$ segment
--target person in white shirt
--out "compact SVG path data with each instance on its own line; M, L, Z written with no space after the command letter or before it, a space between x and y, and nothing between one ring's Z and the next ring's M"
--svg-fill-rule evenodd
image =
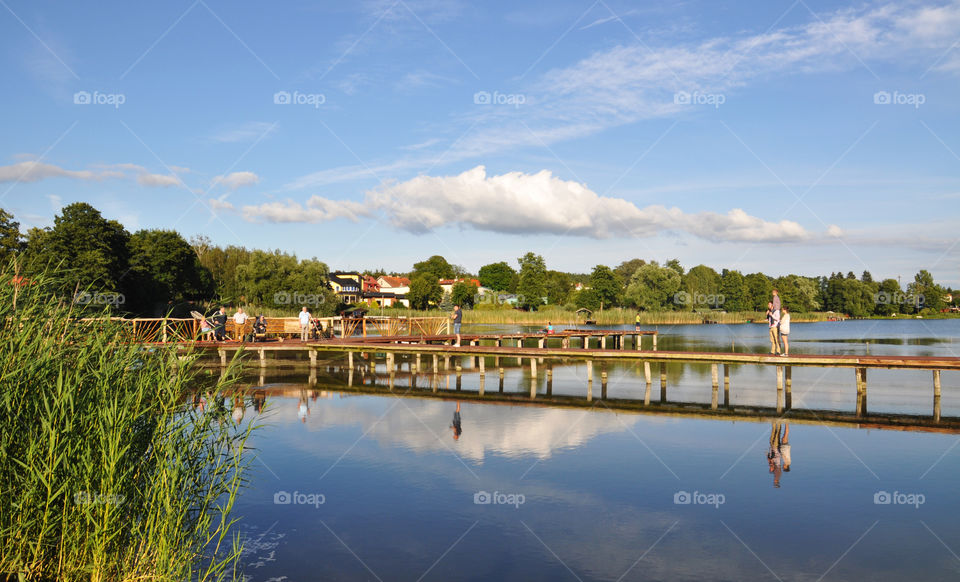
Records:
M247 315L242 308L238 307L238 308L233 318L236 325L236 338L239 342L243 337L243 333L245 324L249 316Z
M791 317L789 311L786 307L782 307L782 316L780 322L779 331L783 344L783 349L782 356L789 356L789 348L788 339L790 332L790 325Z
M303 306L301 311L299 314L299 321L301 333L301 340L307 342L309 334L309 327L312 316L308 310L306 306Z

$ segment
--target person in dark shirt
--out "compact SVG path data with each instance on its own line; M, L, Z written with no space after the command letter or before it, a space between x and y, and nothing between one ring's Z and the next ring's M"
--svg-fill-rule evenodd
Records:
M450 318L453 319L454 331L455 336L456 334L456 341L455 346L458 347L461 345L461 339L460 334L462 319L462 311L459 305L455 305L454 310Z
M226 328L227 316L223 307L220 307L216 314L211 318L214 324L214 334L217 341L226 341Z

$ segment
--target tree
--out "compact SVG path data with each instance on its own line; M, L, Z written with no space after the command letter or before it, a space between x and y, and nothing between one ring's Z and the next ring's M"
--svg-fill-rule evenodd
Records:
M694 267L682 277L682 285L688 295L690 306L694 309L706 307L713 308L718 307L719 300L721 277L714 269L701 264Z
M625 286L630 280L635 271L646 263L643 259L636 258L623 262L614 269L614 272L618 277L623 285Z
M818 299L819 292L816 280L791 274L776 279L772 285L778 289L783 305L796 312L806 312L818 310L821 304Z
M864 270L861 276L861 282L866 283L874 282L872 276L870 272L866 270Z
M190 244L178 232L171 230L140 230L130 237L129 246L130 264L128 308L144 312L151 311L159 316L168 310L167 303L206 298L213 294L213 279L208 270L203 267Z
M901 290L899 283L896 279L888 278L880 282L875 302L874 313L880 316L890 316L901 311L904 300L904 296Z
M668 307L674 307L674 297L681 288L681 276L672 268L659 266L654 263L649 263L639 268L632 277L626 291L626 298L633 305L645 310L661 310Z
M574 286L572 278L569 274L552 270L548 270L545 285L545 294L547 298L547 303L553 305L561 305L565 304Z
M518 303L521 308L529 310L535 310L544 303L542 298L546 295L546 287L547 271L545 262L542 256L529 252L517 260L520 265L519 279L517 290L519 297Z
M0 266L5 266L11 259L22 251L23 243L19 227L19 223L13 220L14 216L0 208Z
M600 301L600 308L601 310L606 306L614 305L619 303L623 290L623 286L612 269L604 265L596 265L591 274L589 281L589 285Z
M772 290L773 286L769 277L762 273L753 273L745 276L745 282L748 292L748 308L754 311L764 312L767 307L767 303L772 299Z
M416 275L412 278L409 291L406 296L410 302L411 307L415 309L428 309L431 303L435 304L440 302L443 296L443 292L437 280L432 273L421 273Z
M473 308L477 292L477 286L470 282L459 282L453 286L451 293L451 300L454 305L459 305L463 308Z
M908 293L908 298L912 299L915 307L915 311L919 312L922 309L929 309L938 312L943 309L945 305L944 298L945 292L943 288L935 283L932 275L926 270L920 270L915 276L914 281L908 285L907 289Z
M441 279L451 279L456 277L456 271L452 265L448 263L444 257L439 255L435 255L423 261L414 264L411 279L417 275L424 274L428 274L438 281Z
M665 267L669 268L673 270L678 273L682 277L684 274L684 269L680 263L678 259L669 259L665 265Z
M516 285L515 280L517 274L515 270L509 266L506 262L490 263L481 267L478 274L478 278L482 286L498 291L510 291L514 290Z
M724 297L722 306L726 311L733 312L745 311L749 309L748 289L744 277L739 271L733 270L724 270L721 276L720 294Z
M600 298L593 289L582 289L581 291L577 292L574 301L577 308L584 308L589 309L592 311L599 309L601 304Z
M54 221L54 227L47 229L31 229L25 253L30 270L37 271L60 265L66 272L66 279L62 283L62 290L71 294L76 287L84 289L89 287L106 292L123 292L129 281L124 281L129 265L128 242L131 236L118 221L104 219L98 210L86 203L75 203L64 207Z

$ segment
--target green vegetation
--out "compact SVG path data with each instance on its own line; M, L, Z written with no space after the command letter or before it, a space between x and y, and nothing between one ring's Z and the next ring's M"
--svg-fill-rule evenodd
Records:
M120 328L103 318L96 325L76 321L75 305L57 296L62 283L41 274L25 285L0 285L0 414L4 424L0 437L0 580L218 580L235 578L240 548L229 517L249 458L241 453L252 428L234 425L226 408L201 413L184 402L187 389L201 383L192 371L191 360L179 361L172 350L148 351L123 341ZM228 377L207 386L215 395L227 387ZM4 271L1 280L11 282L12 273Z
M276 250L251 250L237 246L217 247L204 237L194 237L188 244L178 232L163 230L144 230L131 234L87 204L79 203L64 207L51 229L31 229L24 240L12 215L0 209L0 258L16 257L21 273L28 276L54 265L61 265L72 273L60 291L65 294L88 287L105 296L114 311L161 317L172 309L181 317L196 306L191 301L206 305L239 305L271 315L292 315L305 303L316 317L334 315L349 307L340 303L328 284L329 268L317 258L304 259ZM586 274L568 273L549 269L543 257L530 251L517 258L518 270L505 260L480 266L477 276L482 286L495 292L514 296L494 299L469 297L462 285L445 294L437 283L441 279L471 278L471 274L437 254L413 264L410 273L391 273L412 279L407 299L417 309L506 302L533 311L549 306L605 311L614 308L635 309L646 312L764 312L773 288L778 288L784 305L796 312L821 312L863 317L935 314L949 307L956 307L960 295L937 284L929 272L921 269L904 287L895 279L875 281L866 270L858 279L852 272L813 277L790 274L777 277L698 265L686 270L676 258L661 262L633 258L613 267L598 263Z

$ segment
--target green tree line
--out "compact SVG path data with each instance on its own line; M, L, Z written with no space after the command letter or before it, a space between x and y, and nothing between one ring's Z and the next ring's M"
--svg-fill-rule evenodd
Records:
M0 258L5 264L15 257L20 274L28 277L57 266L67 274L61 284L63 294L77 293L78 288L99 290L75 299L114 304L118 311L159 316L176 306L199 302L297 308L306 303L315 314L331 315L341 308L328 284L329 267L317 258L301 259L286 252L214 245L203 235L187 241L176 230L150 229L129 233L119 222L105 219L97 209L83 202L64 207L51 228L32 228L23 235L12 215L0 208ZM904 288L897 279L874 280L867 270L859 278L852 272L813 277L791 274L777 277L698 265L687 270L675 258L662 263L635 258L613 267L599 264L588 273L568 273L549 269L542 256L529 251L514 262L500 261L482 266L475 276L437 254L414 264L410 272L393 274L411 277L408 298L415 309L457 304L471 308L478 299L476 287L468 282L457 283L446 296L438 283L440 279L477 279L482 286L501 294L515 295L516 306L533 311L546 304L599 310L616 307L653 311L764 311L773 289L778 289L784 304L799 312L827 311L859 317L940 311L948 306L945 297L953 292L937 284L928 270L920 270Z

